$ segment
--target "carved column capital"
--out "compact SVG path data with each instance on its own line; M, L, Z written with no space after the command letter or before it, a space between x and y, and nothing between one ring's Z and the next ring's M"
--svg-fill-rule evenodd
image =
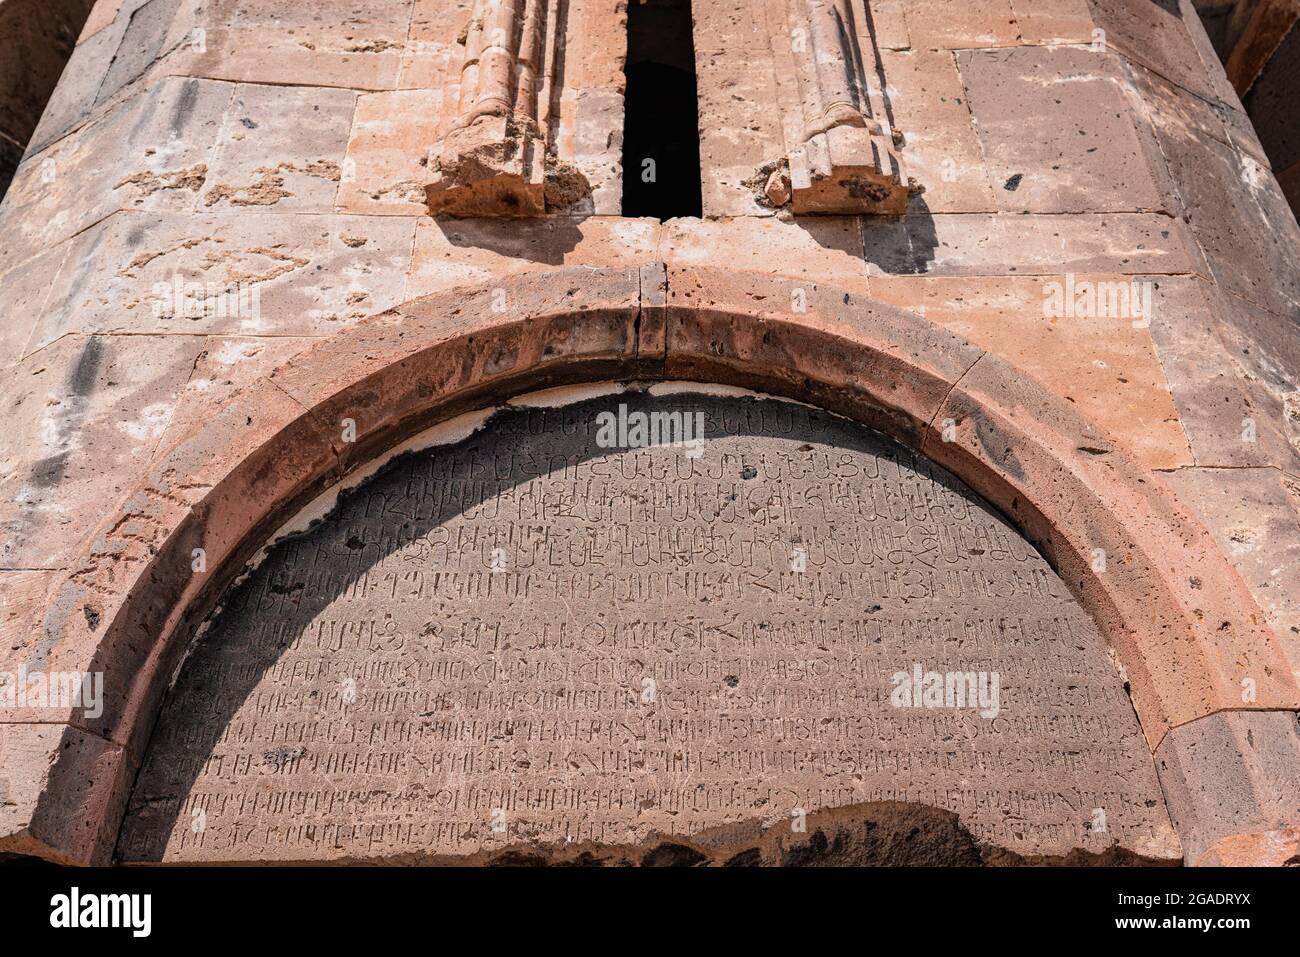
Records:
M545 213L548 158L547 127L556 46L563 42L556 14L560 0L475 0L473 15L463 35L464 57L460 74L458 115L449 132L430 152L431 181L425 187L430 213L460 216L537 216Z
M768 183L767 201L788 200L795 213L902 214L915 187L906 174L889 125L883 87L883 73L865 0L776 0L777 20L770 23L773 46L792 66L798 87L798 116L785 122L789 185Z

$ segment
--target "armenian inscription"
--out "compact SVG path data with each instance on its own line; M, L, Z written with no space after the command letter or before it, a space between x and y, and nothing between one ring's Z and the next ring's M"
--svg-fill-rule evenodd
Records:
M802 814L892 800L954 811L979 844L1030 857L1168 847L1170 828L1147 747L1098 629L1037 552L954 477L890 440L835 416L796 404L748 397L627 392L560 407L508 408L467 439L399 456L341 499L326 519L279 543L228 593L202 630L164 706L133 795L118 853L127 861L275 861L441 859L515 847L595 842L617 846L750 824L798 829Z

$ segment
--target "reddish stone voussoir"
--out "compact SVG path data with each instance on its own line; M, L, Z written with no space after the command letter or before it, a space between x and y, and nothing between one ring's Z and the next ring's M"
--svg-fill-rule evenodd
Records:
M427 425L531 389L604 378L683 378L748 385L851 415L931 455L996 504L1049 556L1097 617L1132 683L1135 706L1153 750L1170 728L1241 703L1231 699L1231 681L1244 670L1259 675L1255 709L1300 708L1300 695L1258 611L1220 551L1159 485L1057 399L1020 377L1010 366L916 316L809 283L702 270L673 270L651 263L639 269L566 269L428 297L373 318L306 351L234 398L217 416L158 455L147 479L107 515L67 580L54 585L37 652L49 669L105 671L106 708L96 721L72 714L63 734L88 733L108 755L90 758L49 734L44 758L24 744L23 763L44 768L41 787L26 790L0 824L0 848L86 863L109 858L125 791L187 640L220 591L281 521L352 469ZM1087 572L1097 542L1130 576ZM945 418L956 423L956 441L941 441ZM356 428L356 442L344 439L345 418ZM194 572L195 549L202 549L205 571ZM19 725L0 728L8 740Z

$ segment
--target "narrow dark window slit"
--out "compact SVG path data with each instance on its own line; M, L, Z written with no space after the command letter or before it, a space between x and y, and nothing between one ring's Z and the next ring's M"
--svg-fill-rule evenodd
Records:
M700 217L702 211L697 94L690 0L630 0L628 14L628 40L623 151L623 186L622 209L625 216L658 218L662 221L675 217Z

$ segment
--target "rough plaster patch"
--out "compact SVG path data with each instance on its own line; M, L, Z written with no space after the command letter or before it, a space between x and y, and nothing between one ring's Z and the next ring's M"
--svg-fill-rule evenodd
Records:
M557 408L578 403L589 399L622 392L626 390L620 383L612 382L562 386L530 393L507 400L506 406L522 408Z
M42 418L40 429L42 449L45 457L67 453L78 447L79 429L80 420L87 404L85 398L77 395L59 396L50 392L47 396L46 411Z
M138 419L134 421L116 423L119 430L138 442L160 439L166 429L175 406L173 403L161 402L149 405L142 410Z
M1268 174L1264 167L1247 154L1239 154L1241 165L1241 174L1243 183L1254 192L1258 192L1264 189Z
M224 366L234 365L254 357L260 353L263 347L257 343L226 340L213 356L214 360Z
M1235 558L1252 552L1256 550L1256 542L1257 530L1245 527L1237 527L1229 530L1230 553Z

